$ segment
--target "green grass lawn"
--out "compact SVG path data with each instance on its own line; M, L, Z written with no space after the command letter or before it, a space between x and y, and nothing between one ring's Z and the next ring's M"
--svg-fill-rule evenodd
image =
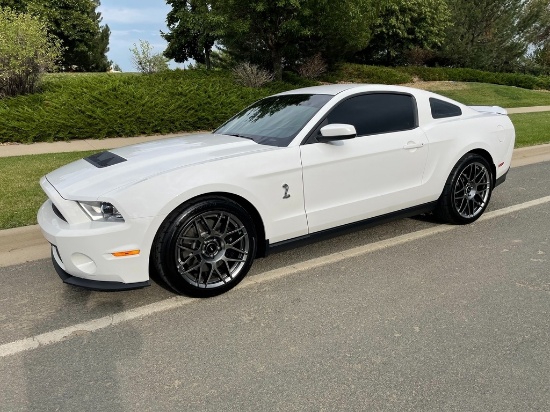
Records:
M36 224L36 212L46 198L38 183L41 176L65 164L89 155L96 152L75 152L67 153L21 156L17 157L0 158L0 209L2 213L0 217L0 229L4 229L28 225ZM516 128L517 134L516 147L520 147L546 143L550 143L550 111L540 113L516 114L510 116Z
M73 152L66 153L34 155L0 158L0 211L0 229L5 229L22 226L36 224L36 213L41 204L47 199L39 184L40 177L61 166L96 152Z
M429 90L468 105L494 105L507 108L550 105L550 91L530 90L507 86L479 83L456 83L457 88L446 89L442 89L435 85L429 88Z
M511 114L510 117L516 129L516 147L522 147L548 143L550 143L550 112L541 112L539 113Z

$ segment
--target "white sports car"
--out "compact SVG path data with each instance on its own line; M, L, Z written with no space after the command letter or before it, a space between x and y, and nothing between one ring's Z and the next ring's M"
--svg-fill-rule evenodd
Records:
M186 136L140 144L96 154L53 171L40 180L48 199L38 211L38 221L47 240L51 243L53 264L64 282L98 290L124 290L150 285L150 271L154 271L176 292L202 297L216 295L232 288L245 277L255 257L262 257L274 249L283 248L352 226L369 224L433 211L442 220L460 225L475 221L486 209L493 189L505 180L510 165L515 139L515 130L504 109L497 107L470 107L433 93L405 87L377 85L329 85L289 91L256 102L210 134Z

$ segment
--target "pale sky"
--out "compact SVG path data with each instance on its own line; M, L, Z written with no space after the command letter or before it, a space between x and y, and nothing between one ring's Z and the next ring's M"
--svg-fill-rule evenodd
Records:
M154 52L160 53L165 50L167 43L160 35L160 31L167 31L166 22L166 17L171 7L163 0L101 0L101 5L98 9L103 18L102 25L107 24L110 28L111 32L108 57L120 66L124 72L135 71L131 61L130 47L135 43L139 45L139 40L148 40L154 47ZM170 67L178 67L173 62Z

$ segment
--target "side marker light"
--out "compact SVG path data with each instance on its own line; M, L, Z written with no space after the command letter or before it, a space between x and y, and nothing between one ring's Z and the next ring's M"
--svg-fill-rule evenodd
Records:
M125 251L112 253L113 256L116 257L122 257L139 255L140 254L140 250L131 250L129 251Z

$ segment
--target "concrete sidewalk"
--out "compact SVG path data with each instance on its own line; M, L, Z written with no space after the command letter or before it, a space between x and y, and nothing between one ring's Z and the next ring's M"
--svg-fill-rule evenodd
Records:
M506 109L509 115L510 114L516 114L533 113L550 111L550 106L532 106L528 107L524 107L512 108Z
M9 144L0 144L0 157L8 157L39 154L72 152L83 151L112 149L130 145L168 138L197 134L206 132L197 132L195 133L183 133L163 135L112 138L102 139L92 139L76 140L57 142L44 142L28 144L11 143Z

